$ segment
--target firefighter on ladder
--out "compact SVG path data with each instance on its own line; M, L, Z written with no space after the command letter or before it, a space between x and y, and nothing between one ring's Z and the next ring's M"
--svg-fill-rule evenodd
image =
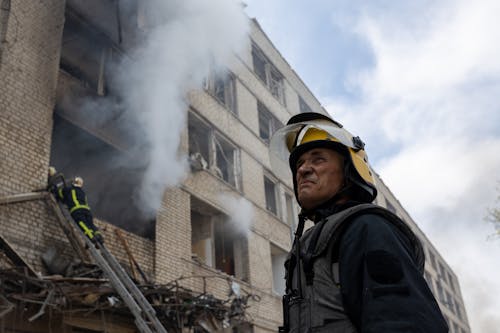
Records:
M83 186L83 179L80 177L75 177L70 186L58 186L56 195L58 199L66 205L74 221L81 229L88 238L95 244L103 244L104 240L101 233L93 222L93 217L89 207L86 195L82 188Z

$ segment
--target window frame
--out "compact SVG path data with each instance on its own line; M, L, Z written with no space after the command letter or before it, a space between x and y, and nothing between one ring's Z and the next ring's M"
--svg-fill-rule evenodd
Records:
M288 254L286 251L270 242L271 269L272 273L272 285L271 289L274 294L279 296L283 296L285 294L285 290L286 286L283 278L285 274L284 263ZM282 285L277 285L278 280L283 280ZM278 267L282 268L282 272L277 272ZM284 287L283 290L278 290L278 287Z
M272 95L284 106L286 106L285 96L284 81L284 76L270 60L255 42L252 42L252 48L251 52L252 56L252 64L254 72L261 82L263 82Z
M248 281L249 277L248 262L248 239L246 235L240 231L235 225L230 222L230 217L223 212L203 201L195 197L191 197L190 217L191 233L191 253L193 258L198 258L197 262L210 268L232 276L243 281Z
M258 100L257 103L258 118L259 130L259 138L269 145L272 135L280 128L284 126L284 125L263 103ZM264 128L267 134L267 138L263 136L263 132ZM261 127L265 121L265 128Z
M203 167L201 168L209 172L230 186L239 191L241 188L241 180L240 149L237 145L233 143L210 123L194 112L190 110L188 113L188 153L193 171L200 170L193 167L194 160L198 159L200 154L203 159L202 163ZM219 163L221 160L219 150L224 151L223 147L231 149L232 156L231 167L228 172L227 177L225 177L225 172L220 167ZM196 130L196 124L193 124L193 120L205 128L207 138L202 141L203 137L195 141L191 135L193 126ZM202 150L206 150L207 156L204 156ZM200 149L196 150L195 143ZM204 146L206 141L206 147Z
M313 112L312 108L307 103L300 95L298 95L299 101L299 109L300 113L304 113Z
M277 179L272 176L267 172L264 172L263 177L264 185L264 189L265 207L266 211L270 213L274 216L278 218L280 218L280 208L279 187L279 183ZM273 194L274 199L275 211L271 209L269 200L271 199L268 194L268 193L266 185L266 181L268 181L268 183L272 184L273 188L274 196Z
M204 88L207 93L211 96L220 104L234 115L238 115L236 93L236 77L230 70L225 70L219 73L214 70L210 70L208 75L204 81ZM223 98L219 97L218 88L222 87ZM222 82L221 86L219 84Z

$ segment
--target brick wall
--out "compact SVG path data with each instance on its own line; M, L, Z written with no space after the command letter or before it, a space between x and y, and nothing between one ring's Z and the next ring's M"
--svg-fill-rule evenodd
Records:
M191 259L191 236L190 213L190 198L189 194L181 189L175 188L166 191L164 197L163 203L158 212L156 226L155 259L155 269L156 281L159 283L166 283L176 279L181 276L187 276L191 275L191 270L182 262Z
M55 97L56 78L59 65L59 56L64 16L64 0L48 0L46 1L11 1L6 37L6 43L2 45L0 64L0 106L2 117L0 124L0 153L1 157L0 168L0 194L21 193L44 187L49 160L52 114Z
M49 158L53 108L55 96L56 76L59 65L59 54L64 18L64 0L48 0L46 1L11 1L9 12L3 14L9 16L5 34L5 42L2 46L0 62L0 196L29 192L46 186ZM38 200L0 206L0 227L2 234L37 271L43 270L39 256L48 243L64 249L63 234L54 219L45 200Z

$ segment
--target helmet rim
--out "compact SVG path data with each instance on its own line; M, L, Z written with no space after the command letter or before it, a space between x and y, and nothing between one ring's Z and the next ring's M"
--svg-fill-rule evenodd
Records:
M288 151L288 165L292 173L293 182L295 195L298 201L297 193L296 174L296 163L299 157L304 153L315 148L325 148L334 150L344 156L344 160L345 178L361 191L352 191L356 197L351 199L366 202L371 202L377 197L377 190L375 184L375 180L369 166L367 156L364 148L364 144L359 137L355 137L342 127L343 126L325 115L317 113L304 113L293 116L288 122L287 125L275 133L276 140L271 140L271 150L276 149L275 155L281 160L285 158ZM325 139L313 139L304 143L296 142L303 139L307 134L302 132L303 130L308 131L310 127L325 132Z

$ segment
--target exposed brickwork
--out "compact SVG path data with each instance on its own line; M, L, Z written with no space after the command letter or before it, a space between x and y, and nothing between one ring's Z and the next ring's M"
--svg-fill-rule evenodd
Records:
M0 137L2 141L0 148L2 159L0 166L0 194L9 194L26 192L44 187L49 158L51 132L52 112L54 106L56 79L59 63L60 44L64 19L64 1L56 0L48 0L26 3L22 1L11 1L10 14L6 34L6 43L2 45L0 64L0 106L2 117L0 124Z
M181 276L189 276L190 272L187 266L183 264L181 260L190 260L191 256L191 236L190 213L190 195L181 189L170 189L165 192L164 199L162 207L158 211L156 227L155 258L155 267L156 279L158 283L166 283L176 279Z
M116 230L120 230L134 258L149 279L154 279L154 258L155 246L154 241L149 240L119 228L111 224L94 219L95 224L101 231L104 237L106 247L111 251L127 270L130 270L129 258L125 248L116 233ZM137 272L139 279L140 277L139 271Z

